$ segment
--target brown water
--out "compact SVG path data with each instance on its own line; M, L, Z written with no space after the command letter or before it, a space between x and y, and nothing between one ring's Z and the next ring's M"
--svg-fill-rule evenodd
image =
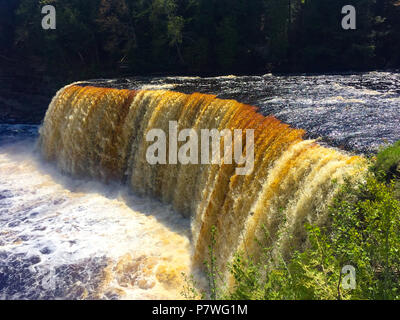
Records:
M126 182L135 193L153 197L173 206L176 211L191 219L192 270L201 266L208 257L208 249L211 243L211 227L215 226L218 231L214 248L218 268L223 270L237 250L243 250L256 257L260 251L254 239L273 245L275 254L289 256L290 248L303 246L305 238L304 222L323 223L327 213L327 206L337 187L331 180L342 181L344 177L356 175L363 167L363 160L356 156L352 157L340 152L320 146L312 140L303 140L304 131L292 128L273 117L265 117L255 112L254 108L234 101L217 99L213 96L201 94L186 94L160 90L154 91L149 90L133 91L74 85L61 90L50 105L41 132L40 147L46 160L55 162L61 171L76 177L87 177L106 182ZM151 143L145 140L146 133L153 128L162 129L167 132L169 121L177 121L179 129L192 128L198 131L202 129L254 129L255 168L249 176L236 175L236 164L182 165L150 165L146 159L146 151ZM263 238L263 225L268 229L269 239Z

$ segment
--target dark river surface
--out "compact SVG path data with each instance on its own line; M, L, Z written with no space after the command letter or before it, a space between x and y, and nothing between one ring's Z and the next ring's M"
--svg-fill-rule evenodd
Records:
M365 73L338 75L273 75L269 74L261 76L226 76L209 78L191 77L171 77L104 79L88 81L84 83L108 87L135 89L157 89L172 90L187 93L199 92L213 94L220 98L233 99L258 107L260 112L265 115L273 115L294 127L307 130L309 138L321 138L324 143L358 153L368 153L376 151L379 147L387 143L392 143L400 139L400 74L388 72L370 72ZM0 125L0 143L20 136L35 135L38 126ZM14 124L19 119L13 119Z
M209 78L186 77L133 78L110 80L93 80L92 84L110 87L136 89L161 89L172 90L187 93L197 92L215 94L220 98L235 99L241 102L259 107L259 111L265 115L273 115L294 127L307 130L308 136L314 138L321 137L323 141L330 145L361 153L369 153L376 150L385 143L392 143L400 139L400 74L387 72L371 72L365 73L342 75L319 75L307 76L303 75L277 76L269 74L261 76L229 76Z

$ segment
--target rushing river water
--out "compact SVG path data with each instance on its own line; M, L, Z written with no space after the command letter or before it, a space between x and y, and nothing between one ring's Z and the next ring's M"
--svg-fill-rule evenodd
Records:
M126 298L141 299L164 298L179 298L183 283L181 272L190 273L191 265L190 222L173 211L171 207L148 198L136 197L124 186L117 185L105 186L99 183L78 178L67 177L58 172L53 164L45 163L35 147L38 133L38 126L0 124L0 299L26 298L41 299L72 298ZM270 75L242 77L231 76L212 78L183 77L143 78L108 80L95 80L88 82L97 86L134 89L164 89L188 93L197 92L215 94L220 98L231 99L257 106L264 115L273 115L296 128L306 129L309 137L321 137L324 143L358 153L369 153L377 150L380 146L400 139L400 75L395 73L372 72L367 74L302 76L274 76Z
M187 93L197 92L213 94L222 99L235 99L241 102L259 107L261 113L265 115L273 114L279 119L297 128L306 129L311 137L322 137L328 144L359 152L370 152L376 150L381 144L392 143L400 139L400 73L371 72L369 73L344 75L288 76L275 76L271 75L238 77L232 76L209 78L187 77L171 77L134 79L96 80L90 83L110 87L134 89L138 88L147 89L161 89L172 90Z

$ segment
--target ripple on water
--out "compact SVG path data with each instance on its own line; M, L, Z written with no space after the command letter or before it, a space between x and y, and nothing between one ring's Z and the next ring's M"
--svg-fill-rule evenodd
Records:
M382 144L392 143L400 139L400 114L398 107L400 100L400 74L387 72L369 72L365 73L338 75L294 75L234 76L209 78L185 77L136 78L128 79L96 80L90 83L100 86L105 86L118 88L139 89L149 88L158 89L167 88L170 84L172 90L188 93L197 92L215 94L220 98L235 99L241 102L260 107L260 111L265 115L273 114L283 121L297 128L306 129L312 137L322 137L329 145L338 146L350 150L362 153L375 152ZM371 128L377 123L384 123L385 131ZM354 130L361 131L360 135L352 135Z

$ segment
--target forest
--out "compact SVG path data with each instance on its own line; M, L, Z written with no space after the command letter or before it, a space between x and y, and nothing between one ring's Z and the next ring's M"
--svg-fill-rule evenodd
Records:
M213 75L220 74L264 74L270 72L288 73L362 71L376 69L397 69L400 63L400 1L388 0L180 0L11 0L0 0L0 65L4 73L8 71L67 81L85 78L130 75L181 74ZM43 30L41 23L43 16L41 8L48 3L56 8L57 26L55 30ZM349 3L356 8L356 30L344 30L341 25L343 17L341 8Z

